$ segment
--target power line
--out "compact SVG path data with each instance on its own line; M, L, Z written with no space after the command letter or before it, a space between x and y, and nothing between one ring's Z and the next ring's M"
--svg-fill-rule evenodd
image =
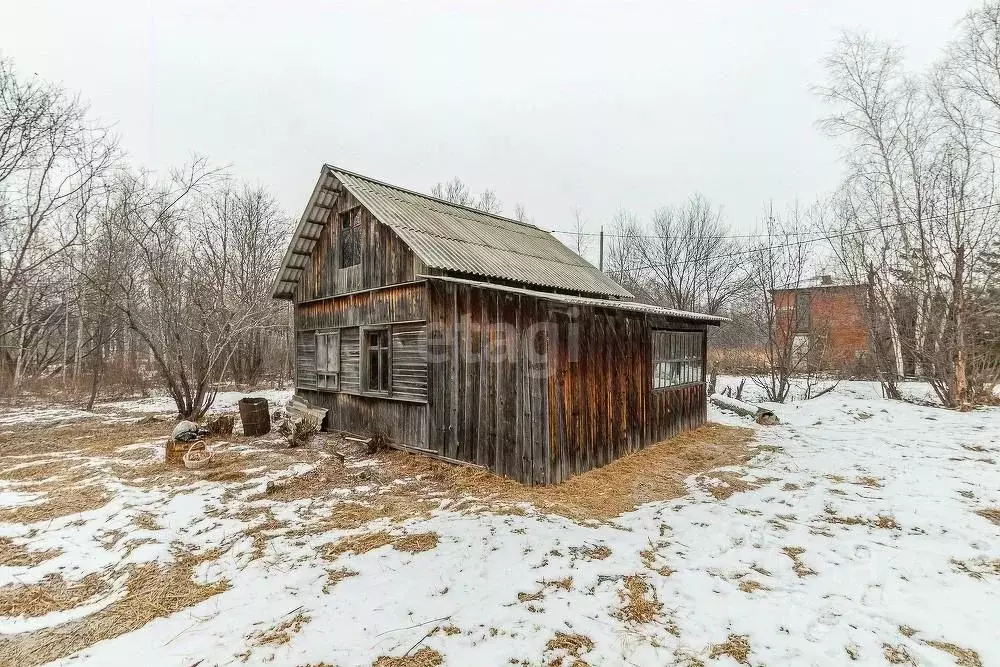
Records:
M692 238L710 240L737 239L771 238L775 235L762 233L748 234L691 235L668 236L649 234L612 234L605 232L603 237L620 238L638 238L664 240ZM935 220L959 214L968 213L1000 207L1000 202L954 211L950 213L934 216L927 216L922 220ZM551 229L546 231L556 234L564 234L576 236L600 236L601 232L591 232ZM861 233L895 227L916 222L914 219L900 223L893 223L866 229L856 230L851 233ZM779 235L790 236L803 236L813 234L822 234L822 231L791 231ZM824 240L823 236L808 241Z
M712 255L711 259L730 259L772 250L812 244L821 241L830 241L840 238L898 227L910 224L915 221L909 220L901 222L887 224L874 227L850 230L822 235L816 238L745 249L728 253ZM924 217L924 221L945 218L955 215L984 210L1000 206L1000 202L997 203L957 210L947 214ZM668 266L664 264L646 264L629 267L629 270L639 270L661 268ZM706 258L693 259L671 262L669 266L681 266L705 261ZM772 234L763 238L773 238ZM651 237L665 239L669 237ZM823 232L810 232L821 234Z

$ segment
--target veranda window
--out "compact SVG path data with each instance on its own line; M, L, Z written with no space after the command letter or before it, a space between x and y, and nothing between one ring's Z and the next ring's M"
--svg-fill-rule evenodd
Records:
M652 382L653 389L663 389L703 381L702 371L704 362L703 353L703 332L688 332L657 330L652 332L651 344L653 373Z

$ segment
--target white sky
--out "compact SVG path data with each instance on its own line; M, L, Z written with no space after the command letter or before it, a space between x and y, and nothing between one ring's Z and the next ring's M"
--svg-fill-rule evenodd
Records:
M750 230L768 199L780 206L797 198L807 203L833 189L839 176L838 148L814 127L823 107L808 88L821 80L820 61L842 28L861 28L905 46L911 66L922 67L936 57L972 1L840 0L833 2L569 2L487 1L465 2L214 2L182 0L95 2L0 0L0 51L24 72L35 73L81 92L101 120L113 123L136 162L157 170L178 164L199 152L247 179L269 185L294 218L299 216L324 161L424 192L457 174L476 190L493 186L509 214L518 200L541 227L570 229L572 205L581 207L592 231L623 206L646 218L656 206L677 202L698 190L723 207L735 230Z

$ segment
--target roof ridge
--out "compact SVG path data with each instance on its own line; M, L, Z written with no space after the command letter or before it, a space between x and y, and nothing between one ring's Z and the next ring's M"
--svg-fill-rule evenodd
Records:
M500 220L551 234L548 230L542 229L536 225L481 210L477 208L453 202L408 188L377 179L324 162L324 167L336 172L340 172L422 198L441 203L448 206L465 210Z

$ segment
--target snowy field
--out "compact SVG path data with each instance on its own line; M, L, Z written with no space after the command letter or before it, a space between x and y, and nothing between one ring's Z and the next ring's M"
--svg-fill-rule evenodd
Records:
M420 476L386 479L376 458L349 457L345 468L320 449L287 453L270 444L234 439L219 451L253 465L194 479L163 474L152 459L160 454L158 425L120 425L131 414L171 410L155 401L101 405L96 415L61 409L0 412L0 665L36 664L56 655L66 665L367 665L389 666L474 665L1000 665L1000 409L962 413L883 400L871 383L849 382L818 399L773 407L784 423L764 428L711 408L711 421L753 427L763 449L745 465L716 476L690 477L683 497L646 504L608 521L578 521L523 505L504 506L422 488ZM264 493L268 479L305 480L276 493ZM73 505L55 512L30 509L59 501ZM749 382L744 398L757 399Z

